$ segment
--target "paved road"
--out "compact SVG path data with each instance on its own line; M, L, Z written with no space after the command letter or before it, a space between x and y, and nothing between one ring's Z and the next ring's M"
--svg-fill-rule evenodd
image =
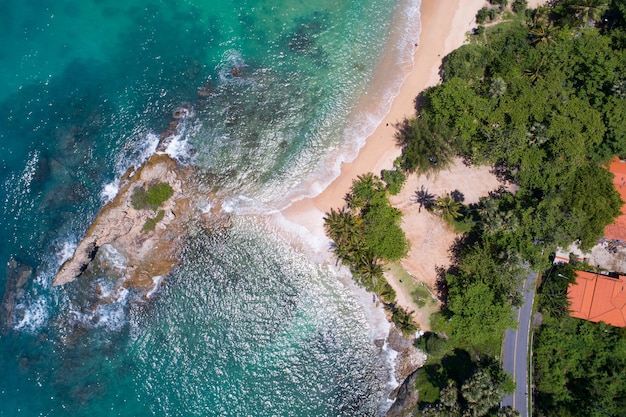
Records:
M535 286L537 275L535 272L530 272L525 279L523 293L524 303L521 309L515 309L518 325L517 331L509 329L506 331L503 351L503 366L504 370L510 373L516 383L516 391L513 395L509 395L504 398L502 402L503 407L509 405L518 410L522 417L530 417L528 407L528 398L529 394L528 385L528 366L527 362L529 343L529 337L533 302L535 293Z

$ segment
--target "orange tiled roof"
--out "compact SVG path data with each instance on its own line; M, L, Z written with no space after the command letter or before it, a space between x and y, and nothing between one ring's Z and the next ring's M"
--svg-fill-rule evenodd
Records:
M626 162L622 162L619 158L614 158L609 165L609 170L614 174L613 183L616 189L619 193L623 201L626 201ZM606 238L618 240L626 240L626 203L622 207L622 215L617 218L613 224L609 225L605 228L604 235Z
M568 298L570 302L570 316L595 322L604 322L611 325L619 327L626 327L626 276L621 276L616 279L604 275L582 271L578 271L575 283L571 284L568 289Z

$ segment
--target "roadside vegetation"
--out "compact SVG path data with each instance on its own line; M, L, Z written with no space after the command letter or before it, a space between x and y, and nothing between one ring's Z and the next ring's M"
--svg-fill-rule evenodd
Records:
M568 313L567 287L574 280L575 272L570 265L551 269L544 278L537 297L538 309L542 316L541 325L535 330L534 337L533 367L535 390L535 408L537 416L561 416L584 417L622 416L626 414L626 330L601 323L595 323L570 317Z
M557 246L576 242L583 248L591 248L620 211L622 203L605 166L613 156L626 156L626 38L624 29L625 3L598 0L558 1L554 8L543 7L478 31L470 43L454 51L444 61L441 84L425 91L418 99L418 117L404 123L396 138L403 151L396 164L409 172L425 173L445 169L457 155L470 164L490 164L501 179L515 186L516 193L503 188L482 199L477 207L456 206L455 213L441 217L452 224L460 221L470 228L451 249L453 264L449 270L442 271L438 285L443 308L431 318L434 332L421 342L431 357L417 383L422 415L462 415L447 405L450 395L449 384L463 387L462 378L445 378L446 362L466 351L475 368L482 368L499 354L505 328L513 326L512 308L522 301L518 290L526 265L536 270L548 269L547 255ZM561 314L540 334L542 357L537 373L548 378L536 380L538 401L543 415L601 415L583 395L589 387L595 402L601 406L617 399L609 378L600 378L597 384L582 383L575 399L567 385L569 376L583 378L585 353L568 362L564 353L577 335L598 326L568 318L566 304L561 304ZM423 189L416 190L416 200L431 210L441 212L453 199L447 195L436 198ZM599 349L608 348L620 332L612 329L605 339L594 342ZM569 322L570 338L559 339L557 328ZM569 410L577 404L586 403L586 412ZM483 415L505 414L494 406ZM509 383L495 378L503 387ZM623 409L610 415L624 415ZM607 371L598 364L598 372Z
M626 3L620 0L562 0L535 10L527 10L524 1L515 1L510 11L500 2L492 7L501 14L501 23L477 29L470 43L448 54L441 69L443 82L417 97L417 116L400 124L396 140L403 152L394 165L407 173L426 174L446 169L457 156L469 164L489 165L509 187L504 187L481 199L479 204L469 208L450 193L435 197L422 187L414 195L419 207L429 209L463 233L451 250L452 267L441 271L437 288L442 307L432 318L433 333L417 340L431 357L417 378L416 388L420 391L417 415L442 416L481 416L516 415L514 410L498 408L502 396L513 388L511 382L504 376L497 361L505 329L515 325L511 308L522 302L518 287L527 269L544 270L549 267L548 254L557 247L576 242L585 250L594 245L606 226L619 215L622 202L605 167L612 156L626 157ZM547 317L547 326L539 335L545 355L536 372L548 379L536 379L541 415L603 415L592 404L604 409L618 391L623 399L622 388L614 386L625 377L594 363L599 374L597 384L586 383L584 359L590 357L576 337L587 340L586 331L594 337L601 361L624 366L620 355L610 359L603 352L613 352L609 345L625 338L621 331L573 321L566 315ZM357 194L354 185L345 209L327 214L327 232L336 244L335 254L352 268L356 280L369 290L382 283L378 279L366 280L362 271L398 257L405 250L394 250L390 259L374 252L372 243L363 243L367 256L352 256L345 252L352 235L338 235L329 218L347 216L356 229L365 229L365 223L385 219L396 226L400 215L390 208L376 212L350 202ZM384 243L393 248L392 240L404 241L399 232ZM563 353L571 348L578 358L568 361ZM568 336L557 341L559 325ZM366 231L352 238L367 242ZM468 385L481 387L475 395ZM622 408L609 415L625 415ZM580 385L577 392L567 384ZM582 399L589 389L590 400ZM584 404L578 411L572 411L577 405ZM611 385L609 375L616 375Z

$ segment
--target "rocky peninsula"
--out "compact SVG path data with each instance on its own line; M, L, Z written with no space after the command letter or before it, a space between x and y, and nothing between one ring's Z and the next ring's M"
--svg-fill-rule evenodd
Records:
M219 227L227 222L226 215L221 211L219 202L214 201L209 210L200 208L210 196L198 188L193 178L195 173L193 168L182 166L165 152L180 122L190 115L190 111L186 106L175 110L172 122L163 134L155 153L137 169L130 167L120 180L119 190L115 198L103 207L76 248L72 257L63 263L54 278L53 285L62 285L78 279L97 256L99 249L108 246L108 252L115 252L123 257L124 285L138 290L150 290L154 285L154 277L167 275L175 264L180 261L180 244L191 220L199 221L210 227ZM159 184L169 190L169 195L153 207L139 207L135 200L137 193L145 193Z

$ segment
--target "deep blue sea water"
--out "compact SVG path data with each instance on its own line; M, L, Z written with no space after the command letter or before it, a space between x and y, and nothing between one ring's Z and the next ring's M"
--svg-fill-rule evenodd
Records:
M356 294L329 263L319 262L319 250L303 234L284 226L276 212L302 196L315 194L335 176L342 161L351 158L385 112L404 72L419 30L419 0L200 1L31 0L0 5L0 143L1 259L8 266L0 272L0 294L10 293L15 304L1 310L3 329L0 339L0 416L135 416L345 416L378 415L387 405L389 366L386 355L373 346L371 323ZM200 180L227 200L224 207L232 213L233 227L216 234L198 228L185 243L183 261L147 303L115 283L112 277L100 277L97 283L76 282L59 288L50 286L56 270L81 237L128 167L139 164L153 150L159 133L167 127L174 109L184 103L194 109L171 152L182 162L197 167ZM85 298L85 288L95 285L112 301L104 306ZM382 75L377 69L384 56L397 60L398 71ZM15 289L16 268L33 272ZM358 106L367 95L370 105Z

